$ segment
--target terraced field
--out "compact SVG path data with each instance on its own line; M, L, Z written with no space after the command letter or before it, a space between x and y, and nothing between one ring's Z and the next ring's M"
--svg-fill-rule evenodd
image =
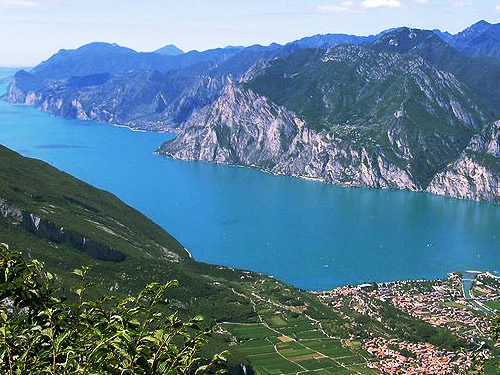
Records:
M368 367L368 362L373 360L368 353L363 350L359 341L348 340L329 336L322 328L318 322L304 314L294 314L293 307L283 305L275 300L264 300L254 291L244 294L249 295L260 321L256 323L220 323L219 327L232 337L232 350L248 359L257 375L297 374L336 375L362 374L371 375L380 374L377 370Z
M263 323L247 324L238 324L222 323L221 327L232 334L239 344L232 349L247 357L250 361L256 373L260 375L283 374L351 374L377 374L376 371L367 367L367 358L368 354L361 350L358 342L327 337L311 323L300 319L292 319L286 320L281 317L265 317Z

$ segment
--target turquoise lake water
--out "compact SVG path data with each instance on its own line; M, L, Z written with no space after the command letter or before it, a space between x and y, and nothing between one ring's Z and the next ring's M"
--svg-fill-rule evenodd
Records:
M500 206L456 200L417 193L362 189L344 188L303 180L266 174L256 170L193 162L178 161L154 155L153 151L164 141L173 136L166 134L138 132L106 124L56 118L31 108L12 106L0 100L0 143L25 155L41 159L97 187L108 190L161 225L187 247L197 260L263 272L302 288L311 290L328 289L334 286L371 281L387 281L410 278L429 278L442 277L454 270L478 269L496 272L500 269Z

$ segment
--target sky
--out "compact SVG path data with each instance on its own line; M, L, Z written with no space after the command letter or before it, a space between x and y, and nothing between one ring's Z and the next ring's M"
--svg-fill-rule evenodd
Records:
M95 41L113 42L140 51L151 51L168 44L174 44L185 51L207 49L232 45L270 44L276 42L281 44L315 34L342 33L361 35L375 34L389 28L404 26L428 29L437 29L456 33L482 19L492 23L500 23L500 0L246 0L12 0L0 0L0 66L24 67L33 66L48 58L60 49L71 49Z

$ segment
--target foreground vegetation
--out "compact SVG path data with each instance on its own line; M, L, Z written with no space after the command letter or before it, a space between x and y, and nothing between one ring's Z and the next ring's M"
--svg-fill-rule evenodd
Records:
M7 374L112 374L220 374L228 372L227 351L208 357L202 351L212 335L211 330L202 328L200 315L183 322L176 312L170 312L165 294L178 284L174 281L165 284L151 283L134 295L124 298L109 296L89 298L89 292L94 286L88 279L89 267L73 271L80 282L72 291L73 296L68 301L57 286L57 277L46 271L39 261L25 262L21 255L0 243L0 372ZM375 360L363 347L363 339L352 339L354 332L370 335L373 328L361 332L357 326L352 333L347 326L342 327L334 312L320 320L313 318L324 314L323 305L305 297L291 288L282 288L279 281L260 278L249 283L230 283L233 292L249 300L258 319L255 323L232 322L218 322L213 329L224 338L231 350L247 360L255 374L379 374L378 369L366 365ZM459 350L470 364L468 374L499 374L497 361L484 364L484 359ZM495 318L491 326L492 341L498 343L500 336L500 318ZM383 337L393 337L384 326L380 324L376 333ZM449 349L456 339L448 335L450 341L439 346ZM268 293L270 289L280 290L280 297ZM352 319L346 314L343 319ZM442 331L438 330L438 339Z
M165 292L177 283L172 281L166 284L149 284L136 295L122 299L104 296L96 300L85 299L87 290L91 285L86 279L88 268L73 271L81 280L80 288L74 290L78 303L67 303L53 286L53 275L45 271L39 262L26 263L18 253L12 252L4 245L0 243L0 282L2 286L0 294L0 372L6 374L197 374L225 373L225 353L215 355L210 360L200 357L199 351L207 341L208 331L200 328L201 317L196 317L183 323L176 314L165 314L161 307L167 303Z

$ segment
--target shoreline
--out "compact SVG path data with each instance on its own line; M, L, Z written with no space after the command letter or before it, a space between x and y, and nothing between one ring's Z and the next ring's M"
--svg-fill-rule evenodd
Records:
M414 283L431 282L448 279L454 275L459 275L471 271L454 271L447 273L445 277L427 278L414 278L416 279L409 278L395 279L397 280L377 282L379 281L357 283L355 284L343 284L335 286L328 290L305 290L310 293L315 294L328 293L335 289L347 287L358 288L360 289L372 287L388 286L400 283ZM495 279L500 279L500 275L496 275L491 271L474 271L474 277L485 275Z
M320 178L298 175L293 175L273 172L254 165L243 165L200 160L194 159L184 159L175 157L167 153L161 151L162 146L165 141L152 153L177 160L206 163L244 168L256 169L264 173L275 176L281 176L300 179L313 182L318 182L323 184L345 188L358 188L362 189L387 191L402 192L407 192L425 194L434 197L440 197L460 201L499 206L498 203L483 200L479 200L432 193L426 190L413 190L389 187L381 187L346 184L331 183ZM93 119L82 119L74 118L81 121L92 121L122 128L127 128L135 132L146 132L161 133L178 134L183 130L177 128L167 127L167 129L158 130L146 129L130 125L101 121ZM55 117L62 117L29 104L19 103L13 103L4 99L9 105L17 105L31 107ZM3 95L0 92L0 99Z

